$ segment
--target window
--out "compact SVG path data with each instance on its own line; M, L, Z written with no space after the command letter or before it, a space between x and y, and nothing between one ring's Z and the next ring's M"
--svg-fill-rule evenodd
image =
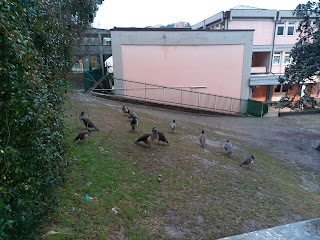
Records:
M283 36L284 34L284 23L279 23L277 26L277 35L279 36Z
M109 37L103 37L103 45L111 46L111 38Z
M287 65L291 63L290 53L285 53L284 62L285 65Z
M280 84L276 86L274 90L274 92L287 92L288 90L289 89L287 84Z
M295 27L295 22L289 22L287 28L287 35L289 35L293 36L294 35Z
M280 60L281 56L280 53L274 53L273 60L273 64L276 65L280 65Z
M288 92L289 88L288 84L283 84L282 87L282 92Z
M94 42L95 44L95 39L92 37L84 37L82 41L82 44L85 45L95 45Z
M276 92L280 92L281 90L281 85L277 85L274 91Z
M220 30L220 24L216 25L214 27L215 30Z

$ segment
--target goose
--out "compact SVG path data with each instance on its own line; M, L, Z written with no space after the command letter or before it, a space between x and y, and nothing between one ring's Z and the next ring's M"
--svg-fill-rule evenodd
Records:
M132 117L134 118L131 118L130 124L132 128L132 131L135 130L136 127L138 123L138 121L136 117Z
M86 127L86 129L94 128L95 130L99 131L99 130L93 123L89 117L84 115L84 112L81 112L79 119L83 121L83 122Z
M157 135L158 143L161 141L169 144L169 143L166 138L163 132L157 130Z
M173 120L170 124L169 126L171 131L174 132L174 131L177 126L175 120Z
M128 109L128 112L127 112L129 116L129 119L134 118L138 118L138 117L135 112L130 112Z
M202 147L205 147L206 137L204 130L203 129L199 137L199 140Z
M90 134L90 130L85 130L81 132L80 132L76 138L75 137L74 141L80 140L83 141L87 140L86 139Z
M138 143L138 142L142 141L146 144L150 146L151 146L151 142L155 140L156 138L157 140L157 132L156 127L153 127L152 132L146 133L144 134L135 141L134 143Z
M253 164L254 156L248 156L244 159L246 160L240 164L240 167L247 166L251 164L252 162Z
M227 155L231 155L233 152L233 147L232 143L228 140L223 144L223 149L226 151Z
M123 113L128 113L129 111L129 110L123 103L122 108Z

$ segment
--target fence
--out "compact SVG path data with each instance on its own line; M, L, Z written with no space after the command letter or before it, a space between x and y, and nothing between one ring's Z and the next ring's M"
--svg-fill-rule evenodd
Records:
M246 113L249 115L262 117L263 116L267 113L268 113L268 105L267 105L262 102L249 99L248 98L247 111Z
M99 86L100 88L107 89L111 89L111 86L113 86L113 74L108 74L103 76L101 67L100 69L96 69L84 72L84 85L85 91L94 89Z
M103 77L102 70L100 67L99 69L97 69L89 71L85 71L84 74L84 85L85 91L86 91L94 85L96 81L97 81Z
M262 102L254 103L255 101L251 101L216 95L192 91L181 88L174 88L132 81L121 79L114 79L114 87L111 89L106 89L104 88L100 89L96 88L95 91L97 92L122 96L126 98L155 103L189 108L209 111L230 114L249 114L255 116L262 116L267 112L268 106Z

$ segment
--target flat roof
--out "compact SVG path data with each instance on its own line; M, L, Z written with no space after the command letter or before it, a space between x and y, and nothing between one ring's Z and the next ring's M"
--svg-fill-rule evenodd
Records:
M242 31L240 32L247 31L256 31L253 29L241 29L223 30L218 30L200 29L196 30L189 28L146 28L124 27L116 27L112 29L109 30L112 31L164 31L173 31L171 32L177 31L181 31L188 32L186 31L195 32L237 32Z

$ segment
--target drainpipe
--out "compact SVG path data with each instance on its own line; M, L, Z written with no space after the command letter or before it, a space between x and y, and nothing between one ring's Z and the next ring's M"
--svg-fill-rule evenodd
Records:
M277 22L279 17L279 13L278 10L276 16L274 20L274 25L273 38L272 43L271 54L269 60L269 62L267 72L269 73L271 72L272 64L273 55L274 55L275 42Z
M228 18L230 18L230 11L226 11L226 13L225 11L223 15L224 19L224 30L228 30Z
M270 99L271 92L271 88L270 85L267 85L267 89L266 90L267 92L266 101L269 101Z
M276 16L274 19L274 27L272 43L271 52L269 59L268 67L267 71L268 73L272 73L272 61L274 54L275 42L277 27L277 23L279 16L279 11L277 11ZM270 98L271 86L269 85L267 85L267 96L266 101L272 100Z
M103 56L102 52L103 53L102 49L103 47L101 33L98 33L98 39L100 40L99 43L100 41L98 48L99 46L99 54L100 62L102 70L102 76L105 76L104 65Z

